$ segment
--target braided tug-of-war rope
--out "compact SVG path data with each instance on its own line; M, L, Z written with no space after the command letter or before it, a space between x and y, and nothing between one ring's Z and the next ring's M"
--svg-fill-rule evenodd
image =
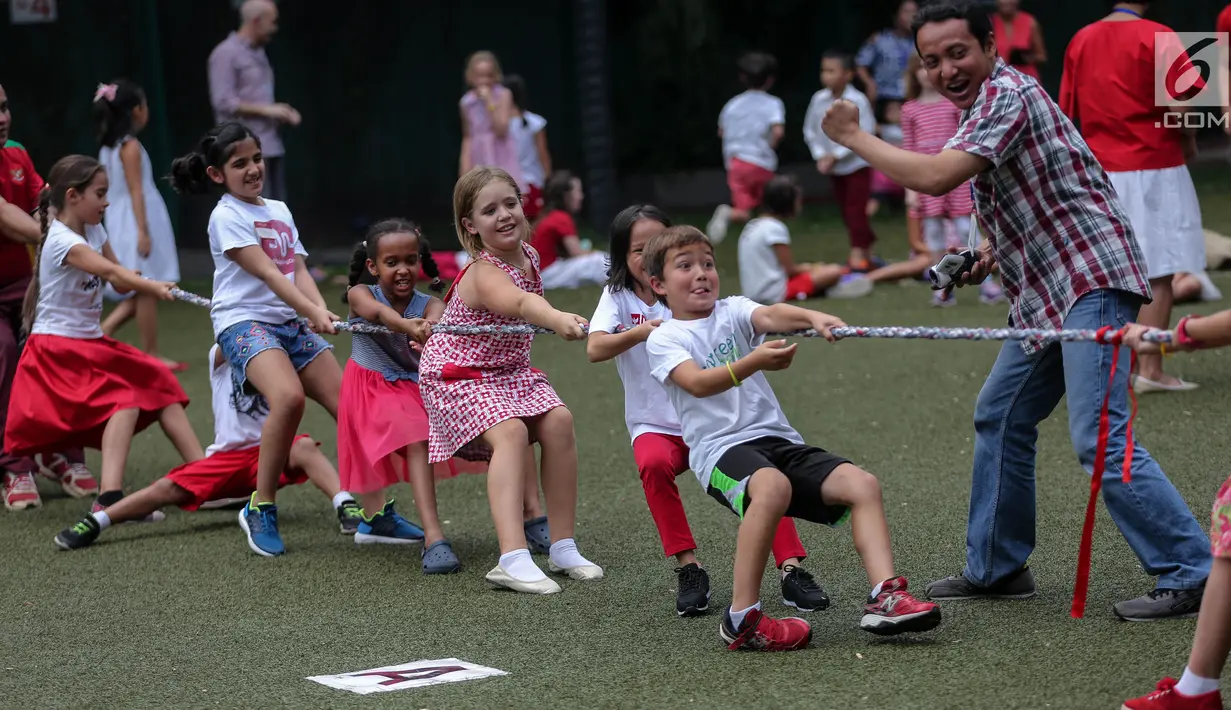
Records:
M1118 345L1121 341L1119 330L1050 330L1034 329L882 326L844 326L830 329L836 338L869 338L992 341L1023 340L1028 341L1093 342L1109 345ZM554 334L554 331L529 324L510 326L472 326L435 324L432 329L433 333L470 335L511 334ZM389 329L379 325L333 322L336 330L370 334L393 334ZM175 287L171 294L178 300L207 308L211 305L210 300ZM1170 334L1160 331L1145 334L1142 339L1158 343L1170 343ZM820 337L816 331L809 329L768 335L797 337Z

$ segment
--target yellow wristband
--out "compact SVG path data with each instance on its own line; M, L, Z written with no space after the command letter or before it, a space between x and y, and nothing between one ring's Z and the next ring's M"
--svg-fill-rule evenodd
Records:
M1160 350L1160 354L1163 356L1168 356L1166 345L1165 343L1161 343L1159 344Z
M730 362L725 363L734 385L734 386L738 387L742 384L735 374L732 367Z

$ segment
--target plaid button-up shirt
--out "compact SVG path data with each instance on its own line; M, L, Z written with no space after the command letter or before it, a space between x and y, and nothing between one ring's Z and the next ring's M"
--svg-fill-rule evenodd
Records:
M945 146L988 159L993 167L972 180L977 222L990 241L1010 303L1009 325L1018 328L1060 328L1071 306L1082 296L1097 289L1117 289L1151 299L1144 259L1131 225L1107 176L1078 131L1037 82L999 61L975 102L964 114L957 133ZM1041 343L1024 342L1027 352L1040 349Z

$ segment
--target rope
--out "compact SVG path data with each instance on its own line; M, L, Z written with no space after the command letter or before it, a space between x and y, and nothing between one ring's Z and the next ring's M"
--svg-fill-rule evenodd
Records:
M1108 330L1049 330L1037 329L877 326L841 326L830 330L837 339L856 338L989 341L1036 341L1091 342L1112 345L1121 343L1120 331ZM433 334L478 335L507 334L555 334L552 330L529 324L501 326L489 325L451 325L435 324L432 329ZM394 334L388 328L379 325L336 321L332 323L336 330L367 334ZM210 300L175 287L171 292L176 299L206 308L210 307ZM1143 334L1143 340L1158 343L1171 343L1170 335L1162 330ZM789 332L771 333L766 335L790 337L820 337L817 331L810 329Z

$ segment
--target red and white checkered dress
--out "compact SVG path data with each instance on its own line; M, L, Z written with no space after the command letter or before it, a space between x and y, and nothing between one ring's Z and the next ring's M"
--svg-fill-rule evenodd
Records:
M542 372L529 366L533 335L527 334L474 335L433 334L426 344L420 362L420 389L429 418L429 462L443 462L456 454L468 458L476 457L485 448L471 444L479 435L504 420L537 416L564 405ZM470 308L456 293L457 286L469 271L469 265L459 275L445 297L446 307L439 323L450 325L523 325L524 321ZM522 246L532 266L533 277L528 277L518 269L484 251L476 258L499 267L523 290L538 295L543 294L537 253L523 242Z

